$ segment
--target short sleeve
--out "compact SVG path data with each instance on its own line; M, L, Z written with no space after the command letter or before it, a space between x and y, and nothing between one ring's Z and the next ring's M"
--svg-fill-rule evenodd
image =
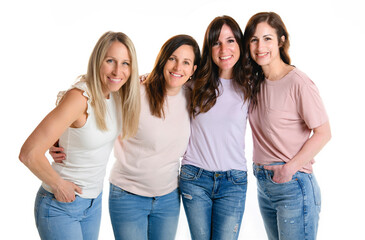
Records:
M86 82L82 81L79 81L74 84L66 91L60 91L57 96L57 99L56 104L57 106L67 92L68 91L75 88L83 91L83 97L84 95L87 99L88 108L87 109L87 114L90 114L91 100L91 95L87 86Z
M308 128L312 129L320 126L328 121L328 117L322 100L319 94L318 88L316 86L308 77L304 82L300 89L299 94L298 105L298 109L299 113L306 124Z

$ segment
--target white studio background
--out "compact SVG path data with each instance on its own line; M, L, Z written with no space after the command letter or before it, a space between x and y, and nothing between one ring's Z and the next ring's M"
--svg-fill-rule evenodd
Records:
M85 73L89 56L98 38L108 30L124 32L134 41L137 51L140 73L150 72L160 47L171 36L182 33L192 35L201 46L206 28L212 19L219 15L231 15L240 25L243 31L249 18L259 11L273 11L282 16L290 34L292 63L307 74L318 86L330 118L333 136L330 142L316 158L315 173L322 190L322 208L318 239L363 239L365 207L362 198L362 171L365 165L364 148L364 107L364 38L364 7L360 6L361 1L311 0L304 1L284 0L280 1L266 0L247 1L239 0L188 0L182 1L160 0L153 1L83 0L48 1L44 0L14 0L0 2L0 54L1 92L0 97L1 121L0 142L2 157L0 172L1 184L0 210L2 222L0 226L0 239L38 239L33 214L34 199L41 182L18 160L19 150L27 137L48 112L53 109L58 91L67 89L75 80L78 75ZM249 186L245 211L239 239L267 239L256 200L256 181L252 175L252 139L248 128L247 137L247 155L249 170ZM103 212L100 239L114 239L108 213L108 170L103 198ZM176 239L190 239L184 211L181 207L181 217ZM107 169L112 166L114 160L112 155Z

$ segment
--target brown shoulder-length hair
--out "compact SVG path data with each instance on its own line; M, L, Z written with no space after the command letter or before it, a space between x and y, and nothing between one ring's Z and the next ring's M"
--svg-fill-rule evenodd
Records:
M250 98L250 88L249 83L245 79L243 64L244 49L242 44L243 34L237 22L232 17L224 15L215 18L209 25L206 31L203 43L201 64L201 68L197 75L192 94L191 100L190 113L192 117L194 117L201 113L209 111L215 104L216 100L220 93L218 87L220 83L219 78L219 67L214 62L212 58L212 51L213 45L217 42L223 25L227 25L233 32L235 39L239 46L240 52L240 58L234 66L233 69L233 75L232 80L237 87L243 94L244 101Z
M158 55L156 59L155 65L152 71L148 76L145 82L147 97L148 97L151 114L157 117L161 118L165 116L164 109L164 104L166 96L166 82L164 78L163 70L166 63L176 49L183 45L187 45L192 47L194 52L194 65L196 65L199 70L200 56L200 48L195 39L188 35L182 35L177 35L167 40L161 48ZM197 70L193 73L192 80L196 74Z
M250 49L250 42L256 30L257 24L264 22L268 23L270 26L276 30L279 46L280 56L283 61L287 64L291 64L291 60L289 54L290 41L289 40L289 34L284 23L279 15L274 12L261 12L252 16L249 20L245 28L243 42L245 50L246 49L244 57L245 57L245 65L246 79L250 82L251 86L251 103L254 108L258 103L257 96L260 91L260 86L264 81L265 77L262 68L251 58ZM282 41L282 36L284 36L286 40Z

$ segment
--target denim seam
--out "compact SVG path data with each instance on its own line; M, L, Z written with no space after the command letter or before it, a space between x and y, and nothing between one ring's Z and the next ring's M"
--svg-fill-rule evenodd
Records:
M305 187L302 181L302 179L298 178L297 182L300 187L302 191L303 201L303 215L304 233L305 239L303 240L306 240L308 236L308 204L307 193L307 189L305 189Z

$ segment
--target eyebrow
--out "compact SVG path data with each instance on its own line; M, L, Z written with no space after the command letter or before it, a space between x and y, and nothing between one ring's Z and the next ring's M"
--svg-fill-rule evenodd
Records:
M105 59L108 58L117 59L115 57L106 55L105 58ZM125 61L129 61L130 63L131 59L130 58L126 59L128 58L122 60Z
M185 61L188 61L193 62L190 58L184 58ZM174 58L178 58L176 55L172 54L171 56L176 57Z

